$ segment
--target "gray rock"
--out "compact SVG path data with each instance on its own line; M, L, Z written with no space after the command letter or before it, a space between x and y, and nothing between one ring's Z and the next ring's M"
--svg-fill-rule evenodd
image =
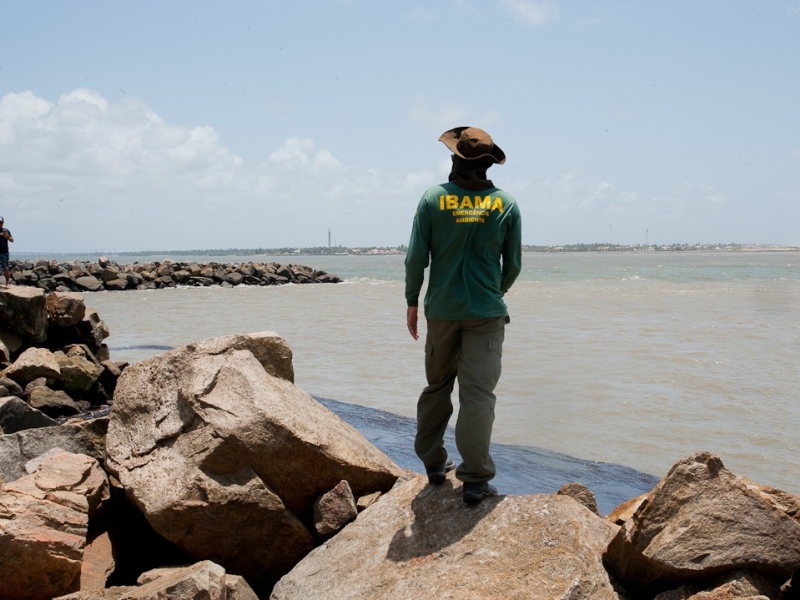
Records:
M49 427L26 430L11 434L0 436L0 480L7 482L14 481L25 474L24 465L31 460L41 456L54 449L59 448L71 453L86 454L103 463L105 456L105 437L108 425L108 416L98 419L69 423L56 427Z
M23 393L23 388L16 382L8 378L4 377L0 377L0 385L7 389L9 393L9 395L13 396L22 397Z
M4 434L10 434L29 429L44 427L57 426L58 422L36 409L30 406L18 397L11 396L9 397L0 398L0 428Z
M0 341L7 349L11 354L15 353L23 347L24 341L20 335L4 329L0 329Z
M75 284L81 289L89 292L99 291L103 289L103 282L92 275L84 275L86 276L81 276L74 279Z
M112 291L121 291L125 290L128 286L128 281L125 279L114 279L109 281L105 282L105 289Z

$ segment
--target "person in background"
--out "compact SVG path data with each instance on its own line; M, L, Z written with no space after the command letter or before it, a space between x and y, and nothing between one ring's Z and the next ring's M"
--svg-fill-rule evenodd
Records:
M8 288L10 280L9 261L9 249L8 242L14 242L13 237L8 229L4 228L4 221L3 217L0 217L0 268L3 272L5 277L5 287Z
M444 448L443 437L453 410L451 395L457 378L459 386L459 413L455 430L456 444L463 461L456 470L456 477L463 482L463 501L472 505L498 492L489 483L497 471L489 453L496 398L493 392L501 373L501 359L505 325L510 321L503 297L519 275L521 268L521 217L517 203L511 195L495 186L485 175L488 167L505 162L505 154L485 131L472 127L458 127L444 133L439 139L452 151L452 169L447 183L429 188L422 197L416 212L405 263L406 273L407 327L413 338L418 339L418 301L426 267L430 266L428 286L424 303L427 331L425 350L425 366L428 385L418 399L415 451L425 466L430 484L444 483L447 472L456 467Z

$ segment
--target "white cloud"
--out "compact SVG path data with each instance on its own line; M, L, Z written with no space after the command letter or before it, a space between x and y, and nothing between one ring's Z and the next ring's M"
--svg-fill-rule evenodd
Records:
M403 176L341 162L330 149L317 149L311 138L289 137L259 164L248 165L221 142L219 132L210 126L185 127L167 123L140 99L129 98L113 103L91 90L79 89L61 96L55 104L28 92L5 94L0 99L0 211L16 238L13 250L59 252L306 245L323 244L323 232L333 227L339 240L350 245L405 243L413 209L430 176L424 172Z
M532 26L539 26L547 22L558 20L559 14L557 4L551 0L536 1L530 0L501 0L501 4L512 14L517 22Z

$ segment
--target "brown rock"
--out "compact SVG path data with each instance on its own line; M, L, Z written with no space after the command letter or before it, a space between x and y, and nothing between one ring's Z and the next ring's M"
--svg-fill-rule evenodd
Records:
M782 600L783 596L779 585L770 579L757 573L746 571L737 571L717 578L710 583L703 586L693 585L684 585L674 590L658 593L653 600Z
M610 570L625 588L636 594L651 594L677 585L708 578L739 569L751 570L785 581L800 567L800 523L787 514L770 496L753 489L753 483L726 470L718 456L705 452L697 452L677 463L648 496L610 544L604 559Z
M580 483L575 482L563 485L557 492L557 494L571 497L580 503L591 511L599 516L599 511L597 505L595 496L588 487Z
M32 474L10 483L5 483L0 491L0 555L4 556L0 564L0 596L5 600L46 600L77 589L89 518L108 495L108 480L96 461L86 456L61 452L45 458L33 470Z
M62 327L75 325L85 317L86 308L82 294L77 293L67 292L52 292L46 296L46 304L48 316L50 324Z
M14 286L4 289L0 288L0 328L18 335L33 343L44 342L47 338L48 321L45 296L43 290L34 287L22 286Z
M267 373L290 382L294 383L294 375L291 350L284 338L274 332L260 332L256 333L232 335L208 339L190 344L186 347L196 352L210 355L223 353L233 350L248 350L257 359Z
M69 416L81 412L85 407L74 400L65 392L61 390L53 390L46 386L35 386L31 391L28 399L28 403L31 407L36 409L51 417Z
M115 562L111 540L107 532L103 532L87 541L83 555L80 573L80 590L95 590L104 589L109 578L115 567Z
M356 503L356 506L359 513L367 508L376 502L382 495L379 491L374 493L359 497Z
M110 334L109 330L100 317L96 309L92 308L87 308L86 313L84 317L79 324L79 330L84 337L85 341L94 352Z
M108 467L157 532L198 559L212 558L233 573L244 575L252 585L276 579L312 548L312 536L300 521L310 519L313 501L345 478L359 494L390 489L400 470L356 431L288 381L270 375L249 348L254 348L265 361L264 348L275 345L275 334L267 333L198 342L131 365L118 380L107 441ZM287 372L286 366L267 364L274 372ZM264 540L280 539L280 544L264 544Z
M321 537L327 537L337 532L348 523L357 518L358 512L353 494L347 481L341 481L338 485L318 499L314 504L314 523L316 531Z
M98 379L105 369L96 363L81 356L74 355L69 356L57 351L54 355L58 363L61 375L61 382L64 388L68 392L78 392L88 390Z
M24 351L17 359L4 373L4 377L8 377L21 385L25 385L34 380L41 377L52 380L60 379L61 375L59 366L52 352L44 348L31 347Z
M638 509L649 497L649 493L648 493L629 500L616 507L612 512L607 515L606 519L615 524L620 526L631 520Z
M565 598L619 599L601 562L601 553L618 529L567 497L552 495L489 497L473 508L464 505L460 486L451 475L442 486L429 486L425 478L417 477L395 488L329 541L313 551L276 585L270 598L274 600L335 598L339 600L366 598L377 600L420 598L466 598L546 600Z

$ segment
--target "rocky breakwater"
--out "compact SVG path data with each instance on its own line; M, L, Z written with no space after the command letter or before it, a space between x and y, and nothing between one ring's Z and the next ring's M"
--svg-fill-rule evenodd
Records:
M800 498L732 474L713 453L697 452L677 462L654 489L601 517L590 489L567 481L557 493L491 497L474 507L463 504L460 484L451 473L442 485L431 486L423 475L402 471L357 432L293 384L292 352L280 335L266 332L199 341L127 367L116 382L111 415L93 420L108 426L79 430L70 422L0 435L0 599L29 599L252 600L257 597L275 600L452 598L662 600L791 600L800 597Z
M47 294L41 289L14 286L0 290L0 431L7 434L26 429L56 424L56 420L107 405L113 395L117 379L127 364L112 362L104 340L110 333L95 309L87 308L81 294L54 292Z
M264 286L268 285L320 283L337 283L341 281L338 277L303 265L255 262L226 264L214 262L180 262L169 259L159 261L121 265L104 257L100 257L97 262L85 261L60 262L55 260L12 261L10 267L12 280L16 285L33 286L49 291L90 292L108 290L154 289L181 285L201 287L216 285L227 287L246 285Z

